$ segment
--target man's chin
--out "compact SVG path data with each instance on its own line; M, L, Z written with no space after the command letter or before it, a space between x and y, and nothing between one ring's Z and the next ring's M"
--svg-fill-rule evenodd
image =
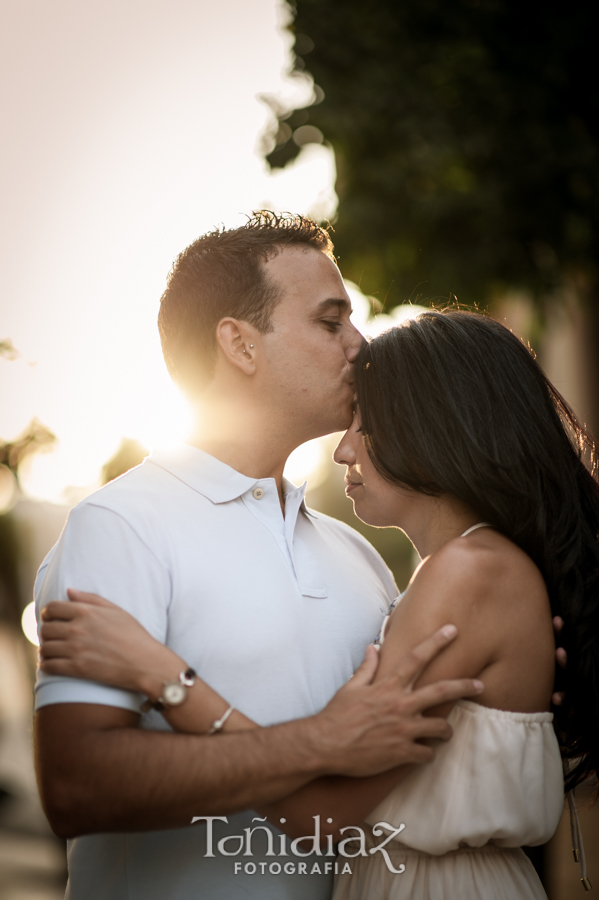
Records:
M351 426L353 419L353 402L346 411L338 408L329 416L321 418L320 422L312 421L313 429L309 437L305 437L304 441L337 433L346 431Z
M336 415L337 421L336 426L330 430L333 431L345 431L351 426L353 419L353 396L351 401L345 410L342 408L338 410Z

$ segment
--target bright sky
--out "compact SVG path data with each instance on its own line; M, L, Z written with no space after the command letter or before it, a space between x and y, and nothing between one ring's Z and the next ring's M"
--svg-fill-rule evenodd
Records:
M32 494L58 500L64 485L90 485L123 436L138 438L148 446L185 433L185 405L169 382L161 358L155 320L167 273L176 254L201 233L219 223L235 227L251 209L264 206L328 216L335 210L333 155L324 146L308 145L293 168L271 176L256 147L270 115L259 94L310 99L312 88L308 79L288 77L291 36L283 31L286 9L276 0L84 0L23 0L4 6L0 44L0 98L4 137L0 155L0 186L4 216L0 228L0 340L11 339L23 357L13 362L0 358L0 439L11 440L36 416L57 434L60 445L51 453L37 455L23 483Z

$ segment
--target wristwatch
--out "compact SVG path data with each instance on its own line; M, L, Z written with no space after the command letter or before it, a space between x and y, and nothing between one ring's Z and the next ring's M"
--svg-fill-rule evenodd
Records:
M177 680L164 682L162 688L161 694L157 700L153 701L148 698L141 706L141 711L146 712L152 709L159 711L169 708L181 705L185 700L187 696L187 689L193 686L197 673L191 667L180 673Z

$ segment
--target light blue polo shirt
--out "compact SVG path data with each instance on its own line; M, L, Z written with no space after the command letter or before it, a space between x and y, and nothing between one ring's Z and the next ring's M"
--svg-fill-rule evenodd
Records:
M36 585L37 612L52 599L65 599L67 586L98 593L132 613L152 635L173 649L231 704L263 726L311 715L321 710L361 663L366 645L373 640L397 591L390 571L370 544L345 524L305 508L304 489L284 482L285 512L283 516L274 479L250 479L195 447L184 445L172 452L153 453L145 462L74 507L59 541L41 566ZM333 876L324 856L306 862L306 869L284 870L284 864L305 862L302 857L277 855L282 837L273 827L277 856L268 856L268 838L263 831L252 835L252 857L225 854L238 845L232 837L259 826L251 810L212 824L216 852L209 854L207 824L202 822L180 829L130 834L100 834L69 841L70 900L266 900L328 900ZM139 711L141 696L89 682L40 674L36 687L36 708L53 703L85 701ZM163 717L153 711L142 717L142 728L170 730ZM218 851L218 841L229 835L232 839Z

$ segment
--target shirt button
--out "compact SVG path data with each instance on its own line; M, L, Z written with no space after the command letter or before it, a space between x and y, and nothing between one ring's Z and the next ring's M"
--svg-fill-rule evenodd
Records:
M253 492L253 495L255 499L260 500L264 495L264 490L260 488L256 488Z

